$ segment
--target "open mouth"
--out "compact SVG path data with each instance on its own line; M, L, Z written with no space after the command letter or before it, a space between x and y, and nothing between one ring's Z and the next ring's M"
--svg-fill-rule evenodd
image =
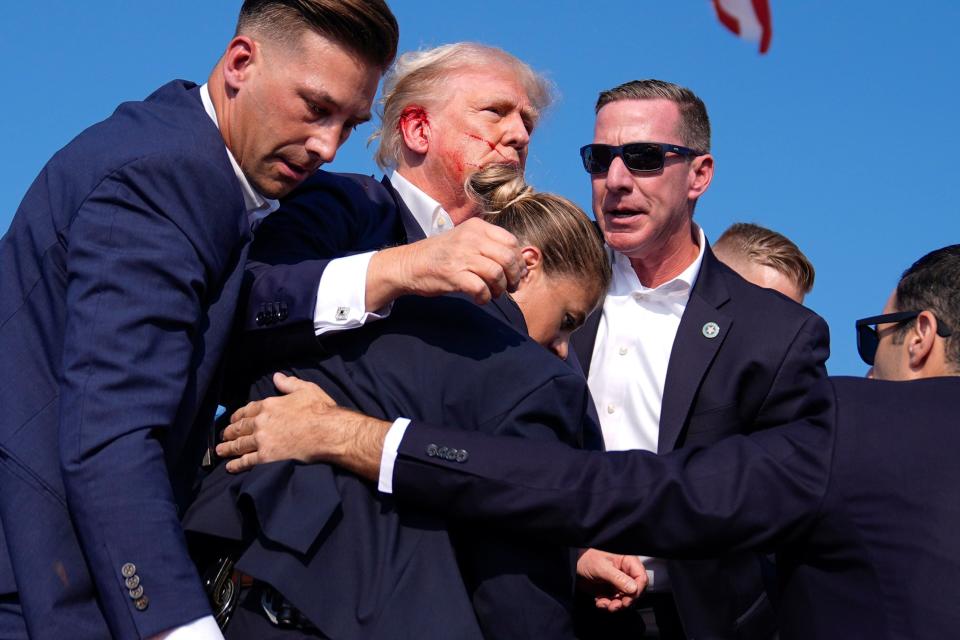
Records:
M628 218L643 214L643 211L631 210L615 210L604 212L604 215L612 218L616 218L620 219L624 218Z
M279 164L282 172L290 178L296 180L301 180L306 178L310 173L308 169L300 165L296 164L281 158Z

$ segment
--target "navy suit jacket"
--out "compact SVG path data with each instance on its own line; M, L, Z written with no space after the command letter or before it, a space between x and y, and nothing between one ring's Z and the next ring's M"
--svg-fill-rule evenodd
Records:
M610 551L696 559L742 548L778 552L777 568L781 591L779 610L780 632L784 640L815 638L932 640L954 636L960 625L960 510L958 504L960 431L955 426L960 406L960 377L897 382L836 377L820 382L811 394L811 412L801 421L743 436L731 436L710 447L687 447L660 457L644 451L597 453L575 451L553 444L534 445L411 424L401 444L393 481L396 500L560 543L599 547ZM459 464L425 454L428 443L467 450L468 458Z
M300 361L294 374L318 382L347 405L391 421L398 416L426 416L454 427L530 437L547 436L580 446L598 447L600 438L592 403L580 404L586 393L582 376L527 338L521 311L507 297L494 301L485 308L520 333L510 331L461 298L403 299L387 320L348 334L327 334L319 345L312 331L317 282L328 260L349 246L362 250L422 239L423 232L386 178L381 183L362 175L319 173L290 195L259 229L251 253L252 288L247 310L247 346L238 359L256 366L247 379ZM570 637L569 603L573 576L568 550L506 540L484 531L448 530L442 520L398 516L364 484L321 465L308 470L257 472L235 482L219 468L207 482L185 521L186 528L227 538L243 538L238 506L252 500L258 513L285 514L255 524L260 536L246 552L241 567L278 588L326 632L335 637L394 637L397 628L416 638L416 628L432 634L430 611L446 611L445 637L474 637L482 631L492 638ZM268 374L254 388L254 397L275 394ZM562 389L550 385L526 396L527 392L562 371ZM298 492L293 485L304 488L309 507L282 498ZM304 536L277 549L269 544ZM245 402L248 384L237 398ZM360 386L372 399L361 400ZM529 422L540 414L541 425ZM327 496L318 509L318 495ZM302 518L309 509L316 517Z
M574 572L572 551L564 546L512 538L481 527L450 527L443 516L396 511L392 500L358 478L327 466L285 462L258 467L249 473L230 477L221 466L208 478L184 522L185 529L247 542L237 567L277 588L325 634L335 638L572 638L570 614ZM480 432L583 447L585 429L594 432L599 428L589 417L591 402L584 377L510 325L523 319L509 298L494 300L487 313L466 299L447 296L438 298L403 298L397 301L389 319L331 337L288 366L289 373L321 385L339 404L388 421L403 416ZM255 396L274 395L269 373L256 384Z
M666 453L681 447L710 444L735 433L749 433L787 422L809 411L808 391L826 375L824 363L828 356L828 328L819 316L774 291L753 286L716 259L708 245L704 251L702 265L678 329L667 370L661 410L658 453ZM669 563L671 585L686 632L691 637L753 638L770 636L774 613L766 599L763 560L751 553L714 560ZM601 312L599 308L570 341L585 369L589 372ZM711 321L720 327L716 337L706 337L703 327Z
M315 341L314 318L318 284L330 259L424 239L423 232L387 178L377 181L369 176L318 171L282 201L280 210L266 219L257 229L257 241L251 249L246 285L248 290L242 310L242 321L249 340L264 341L256 350L262 353L294 351Z
M0 244L0 359L3 383L0 388L0 512L6 549L0 548L0 592L18 591L29 632L35 638L146 637L210 613L186 548L178 519L178 504L192 482L207 440L209 422L216 404L212 398L221 355L233 321L250 234L241 190L218 129L204 110L196 85L176 80L141 102L122 104L111 117L83 132L50 160L30 188ZM143 599L132 597L121 568L130 563L143 589Z

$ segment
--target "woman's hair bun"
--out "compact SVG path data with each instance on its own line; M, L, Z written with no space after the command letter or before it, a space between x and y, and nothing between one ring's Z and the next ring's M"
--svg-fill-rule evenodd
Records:
M535 190L525 182L523 175L519 166L510 164L491 164L470 176L465 185L465 189L469 196L479 203L483 211L488 214L494 214L534 194Z

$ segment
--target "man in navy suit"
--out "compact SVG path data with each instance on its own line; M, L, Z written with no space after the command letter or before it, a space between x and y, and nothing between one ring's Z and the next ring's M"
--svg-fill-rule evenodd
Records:
M141 102L124 104L108 119L84 132L51 159L28 191L0 245L0 297L6 302L0 328L2 367L0 438L0 636L7 638L142 638L176 629L170 637L220 637L186 548L177 518L206 444L220 373L219 362L231 327L253 225L277 206L273 199L283 196L334 155L356 124L366 121L379 78L394 57L398 33L395 20L382 0L345 2L248 0L242 7L236 35L204 86L176 80Z
M805 418L787 425L730 437L710 447L688 447L660 456L644 451L593 453L411 424L402 433L399 445L383 446L393 426L332 406L313 417L309 459L334 462L371 479L379 477L381 490L392 492L398 502L556 542L596 546L613 551L697 559L736 549L778 551L779 628L782 638L888 638L935 639L953 636L960 622L956 603L960 593L960 520L954 488L960 483L960 469L955 462L960 434L953 426L960 404L960 244L926 254L905 272L881 315L857 321L858 347L875 379L829 378L809 390L811 409ZM447 461L434 453L440 445L468 452L462 461ZM385 483L380 466L392 466L394 472ZM624 592L635 593L638 585L624 583Z
M584 166L591 177L594 213L610 250L615 276L604 303L571 342L586 373L600 418L607 450L643 449L663 453L687 446L712 443L734 433L748 433L788 421L807 412L806 391L824 376L828 347L828 328L819 316L775 293L751 285L718 261L693 217L696 204L712 182L714 163L710 150L710 124L704 103L688 89L658 80L638 80L600 93L593 142L580 150ZM752 554L738 554L711 561L681 562L644 558L648 580L646 600L654 608L661 638L697 637L768 638L774 633L773 614L764 585L765 559ZM589 601L581 612L580 632L584 637L641 636L638 607L614 613L597 612ZM610 557L590 549L580 557L580 573L593 576L614 568Z

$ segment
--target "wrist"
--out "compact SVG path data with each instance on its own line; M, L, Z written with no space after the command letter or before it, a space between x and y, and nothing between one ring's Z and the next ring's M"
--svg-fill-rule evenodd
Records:
M374 254L371 258L367 268L366 291L366 310L375 310L383 308L400 296L412 293L412 288L408 285L409 279L405 275L407 269L405 255L408 249L405 245L381 250Z

